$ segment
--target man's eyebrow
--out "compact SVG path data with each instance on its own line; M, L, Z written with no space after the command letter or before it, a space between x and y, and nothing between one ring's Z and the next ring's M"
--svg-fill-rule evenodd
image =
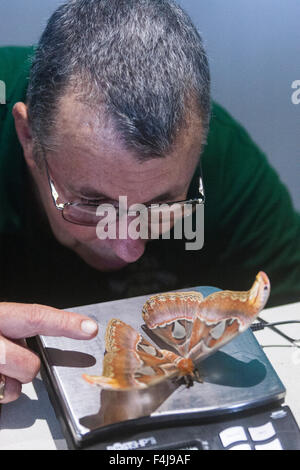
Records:
M101 199L113 199L107 195L103 193L101 193L90 187L86 186L80 188L79 189L76 193L88 198ZM172 192L165 192L148 201L147 201L142 204L148 205L158 203L164 201L171 201L174 196L170 193ZM120 196L124 196L122 193Z

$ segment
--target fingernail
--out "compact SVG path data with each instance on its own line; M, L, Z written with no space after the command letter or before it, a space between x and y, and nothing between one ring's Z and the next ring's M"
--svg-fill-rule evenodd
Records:
M94 321L90 320L85 320L81 322L81 330L85 333L89 335L91 335L97 331L98 327L98 326Z

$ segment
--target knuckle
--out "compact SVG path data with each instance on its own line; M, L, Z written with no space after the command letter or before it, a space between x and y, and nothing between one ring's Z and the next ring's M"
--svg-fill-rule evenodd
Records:
M28 319L29 325L31 331L36 333L37 334L40 328L44 321L45 316L41 307L39 304L31 304L30 306L30 310Z
M71 315L67 312L64 312L62 311L59 316L59 327L63 333L69 330L71 325L70 316Z
M46 325L50 326L50 328L62 333L68 331L72 326L72 320L70 312L60 311L56 311L55 309L51 309L51 311L43 306L38 304L31 304L29 319L29 326L31 333L31 337L45 330ZM51 322L49 316L49 315L51 315Z

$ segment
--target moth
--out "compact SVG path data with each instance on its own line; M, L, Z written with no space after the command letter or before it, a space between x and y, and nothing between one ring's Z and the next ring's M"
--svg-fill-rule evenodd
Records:
M143 306L142 315L148 329L171 349L160 349L152 344L144 337L129 325L118 319L112 319L108 324L105 335L106 353L104 357L102 376L83 374L83 378L89 383L98 385L104 389L119 391L142 389L152 386L168 379L180 379L184 377L188 385L199 379L195 364L216 351L248 328L266 304L270 293L270 282L267 275L261 271L257 275L253 284L249 291L219 291L211 294L204 298L202 294L194 291L182 292L172 292L155 295L149 298Z

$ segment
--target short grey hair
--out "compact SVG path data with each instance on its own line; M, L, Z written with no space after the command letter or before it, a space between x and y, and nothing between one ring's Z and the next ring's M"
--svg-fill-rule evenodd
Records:
M46 149L54 129L60 99L71 87L80 99L97 111L105 112L112 121L119 136L127 148L135 151L139 158L164 156L170 149L185 121L188 110L194 108L201 120L201 130L204 143L208 132L210 116L210 77L208 61L201 37L187 14L172 0L70 0L58 8L50 18L33 57L27 94L29 120L35 141Z

